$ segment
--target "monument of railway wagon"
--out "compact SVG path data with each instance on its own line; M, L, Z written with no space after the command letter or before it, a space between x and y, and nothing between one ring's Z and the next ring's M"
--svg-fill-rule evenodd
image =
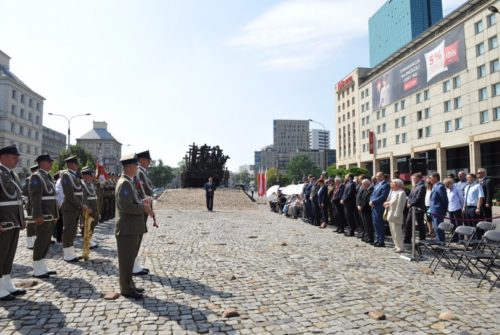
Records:
M212 146L204 145L199 147L194 143L189 146L189 150L184 157L185 165L181 175L181 183L183 188L194 187L202 187L207 181L209 177L212 177L217 186L221 184L227 186L229 173L225 166L226 162L229 158L229 156L223 154L223 150L218 146L210 147Z

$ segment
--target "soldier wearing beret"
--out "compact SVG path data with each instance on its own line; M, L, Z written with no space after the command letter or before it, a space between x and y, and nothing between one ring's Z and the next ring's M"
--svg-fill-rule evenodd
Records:
M78 222L83 209L87 207L83 204L83 193L81 181L78 175L78 158L72 155L65 160L67 168L62 174L61 179L61 184L63 189L64 199L61 206L61 209L63 213L63 234L62 238L63 242L63 246L64 260L68 262L76 262L80 259L76 254L74 248L74 240L77 232Z
M47 278L52 274L57 273L48 269L44 260L48 251L51 240L51 235L53 227L58 218L58 209L56 201L55 183L52 177L49 173L52 167L53 160L49 154L43 154L35 158L39 166L39 170L31 176L29 184L29 189L31 208L31 215L35 229L36 238L34 243L33 254L33 276L39 278Z
M22 190L22 194L26 199L25 208L26 212L29 216L31 212L31 207L29 191L29 187L30 179L33 174L38 171L39 167L37 163L30 168L31 174L30 176L26 177L24 183ZM35 235L35 225L27 223L26 225L27 235L27 240L26 245L28 249L33 249L34 245Z
M15 296L25 294L27 291L16 288L11 281L10 275L18 243L20 229L24 228L24 217L22 201L22 192L18 176L13 170L18 165L20 154L15 144L0 149L0 250L0 301L11 300L15 298Z
M94 171L89 167L85 167L81 170L82 178L83 196L85 205L91 209L91 215L93 218L92 225L91 223L92 238L90 242L90 249L99 247L94 236L94 229L97 224L99 219L98 210L98 201L96 189L94 183Z
M145 231L144 213L148 214L151 212L150 201L146 200L141 200L134 184L133 179L137 172L137 168L138 161L136 155L125 155L121 160L123 167L123 173L117 183L115 191L116 203L116 217L115 234L117 241L120 289L123 296L138 299L143 298L144 289L136 287L132 279L134 263L140 245L141 237Z

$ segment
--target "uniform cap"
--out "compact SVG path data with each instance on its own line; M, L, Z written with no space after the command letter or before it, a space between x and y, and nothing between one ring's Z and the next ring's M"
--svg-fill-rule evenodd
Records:
M82 176L83 174L92 175L94 174L94 170L92 168L88 167L83 167L85 168L82 168L81 172Z
M50 162L54 161L48 153L45 153L40 155L34 160L39 163L41 161L50 161Z
M132 153L133 154L127 154L121 157L120 161L123 166L130 164L136 164L138 163L138 159L136 154Z
M16 145L14 144L7 146L0 149L0 155L10 154L14 155L21 156L21 154L18 149Z
M39 169L39 168L38 164L34 164L36 165L33 165L30 167L30 171L33 172Z
M138 159L143 158L145 158L151 160L153 159L151 158L149 150L147 150L139 153L137 153L137 157Z
M73 163L78 164L78 158L75 156L71 156L65 159L66 164L67 163Z

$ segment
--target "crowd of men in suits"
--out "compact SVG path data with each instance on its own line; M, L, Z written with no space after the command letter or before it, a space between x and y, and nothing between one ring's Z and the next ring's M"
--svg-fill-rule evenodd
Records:
M371 178L364 175L347 174L344 178L328 178L325 171L318 179L311 175L304 179L302 193L288 196L278 191L277 199L270 202L271 210L292 218L298 218L302 213L302 221L324 229L328 224L336 226L336 233L355 236L376 247L385 247L385 237L387 233L401 236L401 244L408 244L412 242L412 230L413 214L415 214L416 228L416 236L420 241L430 237L444 241L444 232L437 229L438 225L446 219L450 220L454 225L466 225L475 226L480 220L491 221L495 188L493 180L488 177L484 168L479 168L477 174L460 171L457 177L449 175L442 181L439 173L434 173L424 176L420 173L411 174L411 184L405 184L400 178L400 173L396 171L392 180L388 174L378 172ZM392 212L402 224L392 229L397 231L390 232L387 215L391 208L391 197L395 197L400 188L404 193L403 206ZM403 252L403 245L394 248L399 252Z
M149 270L139 265L137 258L144 233L147 232L146 223L148 216L155 217L152 208L153 185L146 171L152 160L149 151L125 156L121 159L123 170L122 176L112 176L103 186L96 181L94 169L87 167L80 168L77 157L72 156L65 159L66 169L51 175L53 158L48 154L42 154L36 158L36 165L31 168L32 174L25 180L23 185L14 170L19 162L21 154L15 145L0 148L0 301L11 300L27 292L23 289L17 288L11 280L12 268L21 230L27 228L27 247L33 250L33 278L48 278L57 275L56 271L49 269L45 260L54 235L57 242L62 242L63 260L69 263L79 262L82 257L78 256L75 250L75 240L83 216L91 217L90 229L93 235L90 241L90 249L97 248L98 244L93 234L99 220L108 220L116 215L115 226L118 254L120 291L123 296L138 299L142 298L144 290L135 286L131 276L148 274Z

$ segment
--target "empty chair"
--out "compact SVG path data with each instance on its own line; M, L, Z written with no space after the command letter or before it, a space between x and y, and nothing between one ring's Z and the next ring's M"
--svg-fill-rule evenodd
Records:
M442 245L446 245L450 240L453 232L453 228L454 228L453 224L448 222L444 222L440 223L437 229L440 229L444 231L445 235L445 240L446 241L442 242L438 240L425 240L419 241L416 245L416 249L420 256L422 253L421 247L423 247L430 252L434 252L433 247L433 246Z

